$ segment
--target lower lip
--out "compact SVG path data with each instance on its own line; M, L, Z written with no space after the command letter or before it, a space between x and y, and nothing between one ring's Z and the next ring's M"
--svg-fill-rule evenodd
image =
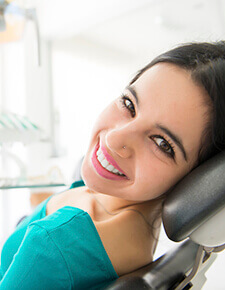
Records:
M99 148L99 146L98 144L95 148L91 158L92 162L93 165L98 174L103 177L108 179L115 180L127 180L127 177L125 176L119 176L110 172L104 168L102 166L98 160L96 154Z

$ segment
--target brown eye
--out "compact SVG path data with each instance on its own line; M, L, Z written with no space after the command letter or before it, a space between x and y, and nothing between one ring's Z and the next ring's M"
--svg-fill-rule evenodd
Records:
M171 150L170 145L169 147L168 143L166 143L164 139L160 138L157 138L155 139L157 144L165 151L167 151Z
M150 137L160 149L163 153L167 154L167 156L174 158L175 154L174 149L173 151L173 147L167 140L166 142L165 138L159 135L154 136Z
M130 113L132 117L135 117L136 114L134 105L133 104L131 100L126 95L122 95L121 100L123 107L127 109Z

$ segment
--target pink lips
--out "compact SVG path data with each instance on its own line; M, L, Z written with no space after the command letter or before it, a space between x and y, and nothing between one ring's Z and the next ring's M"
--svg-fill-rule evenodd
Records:
M91 158L92 162L93 165L98 174L105 178L113 180L125 180L129 179L125 176L120 176L110 172L104 168L102 166L98 160L96 154L99 148L99 144L97 144ZM100 146L103 153L107 161L111 163L115 168L124 174L124 173L116 163L114 159L108 154L105 147L101 144Z
M123 171L117 164L113 158L108 154L106 149L101 143L100 145L101 151L102 151L107 161L111 164L118 170L125 175L126 175Z

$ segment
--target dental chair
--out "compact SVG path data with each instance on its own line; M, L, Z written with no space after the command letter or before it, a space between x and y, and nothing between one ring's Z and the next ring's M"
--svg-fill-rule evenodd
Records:
M173 189L167 197L163 206L162 220L165 231L169 239L178 243L176 247L153 262L133 272L120 277L106 285L103 290L131 290L158 289L163 290L174 289L178 290L185 289L202 289L206 280L205 273L214 261L219 252L225 249L225 152L221 152L195 169L180 181Z

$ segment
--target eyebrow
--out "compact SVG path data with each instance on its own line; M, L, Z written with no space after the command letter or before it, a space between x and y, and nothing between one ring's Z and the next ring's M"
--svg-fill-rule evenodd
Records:
M171 138L176 144L180 149L186 162L188 162L188 159L187 154L184 148L183 143L180 137L176 135L177 134L171 132L168 128L165 127L160 124L156 124L156 128L160 129L161 130ZM135 89L133 86L127 86L126 89L129 90L134 97L136 101L138 108L139 106L139 101L136 90Z

